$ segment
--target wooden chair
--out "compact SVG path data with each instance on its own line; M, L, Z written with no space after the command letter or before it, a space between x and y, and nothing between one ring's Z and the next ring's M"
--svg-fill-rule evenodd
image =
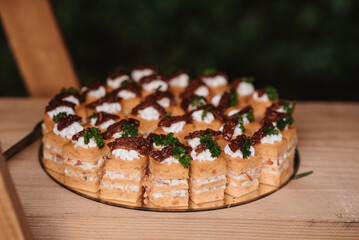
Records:
M30 96L52 96L58 92L61 88L71 86L78 87L79 85L77 78L60 32L50 5L48 0L0 0L0 13L3 26L9 43L26 87Z

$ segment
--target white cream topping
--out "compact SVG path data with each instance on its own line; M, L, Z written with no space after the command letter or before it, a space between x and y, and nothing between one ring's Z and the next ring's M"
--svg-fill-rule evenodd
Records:
M101 86L97 89L91 90L87 93L87 97L90 98L96 98L98 99L104 97L106 95L106 91L104 87L102 86ZM86 89L86 88L87 87L83 88Z
M201 178L195 179L191 178L191 182L196 185L202 185L215 182L220 181L226 179L226 175L224 174L220 175L219 175L212 177Z
M157 149L160 149L165 147L166 146L160 145L155 144L157 143L153 143L153 147Z
M85 144L84 139L84 137L78 137L80 138L76 141L71 141L75 144L74 146L75 148L81 146L79 147L86 148L93 147L97 147L97 145L94 139L93 140L93 136L90 140L88 144Z
M83 130L83 128L81 124L77 122L74 122L69 126L65 128L60 131L59 131L57 127L57 122L54 126L53 131L56 135L60 135L60 136L65 138L72 139L72 136L79 132Z
M111 125L115 123L116 122L112 119L109 120L99 125L100 128L102 129L106 129ZM91 118L90 123L92 126L96 126L95 123L96 125L97 118Z
M165 97L166 98L163 98L157 101L157 103L163 107L164 108L168 108L170 105L170 99Z
M153 74L153 70L148 68L146 69L135 69L131 72L131 76L134 81L139 82L141 78L148 76L152 74Z
M117 95L117 96L122 98L123 99L131 99L136 97L136 94L131 91L129 91L125 89L124 89L120 91L119 91Z
M98 112L102 112L100 111L112 114L120 112L122 108L120 103L106 103L106 102L101 105L97 106L96 107L96 111Z
M240 124L237 124L234 129L233 137L236 137L243 134L243 133L240 127ZM219 129L219 131L223 131L223 129L224 125L222 125Z
M83 179L81 180L88 181L92 181L96 180L99 176L94 176L96 177L86 175L84 174L79 174L69 169L65 168L64 171L65 174L69 176L77 177L81 177Z
M202 118L202 114L204 110L205 109L200 109L202 110L195 111L191 114L192 118L196 121L200 122L204 122L208 124L212 122L212 121L216 119L215 118L213 114L209 111L207 112L206 117L205 115L203 121Z
M151 106L146 108L142 110L137 111L142 119L151 120L158 120L160 117L160 113L153 107Z
M222 96L222 94L218 94L216 95L211 99L211 103L216 107L218 106Z
M198 153L194 151L196 150L192 150L191 155L191 156L193 160L204 161L213 161L217 159L212 157L211 158L211 154L209 150L210 149L205 149L205 150L198 154Z
M199 193L203 192L212 191L219 189L225 189L225 185L220 185L212 187L211 187L199 189L197 190L198 189L194 189L191 191Z
M200 138L198 137L194 137L196 138L190 139L189 138L188 143L193 149L197 147L201 142L200 143Z
M61 99L64 101L65 101L73 103L76 105L79 105L80 104L80 100L79 102L78 98L77 98L72 95L70 95L64 98Z
M227 85L227 80L224 76L218 75L211 77L203 77L203 82L208 86L212 88L214 88Z
M172 87L180 87L184 88L188 86L189 76L187 74L183 73L169 80L169 85Z
M123 82L129 79L129 76L127 75L121 75L123 76L119 76L113 79L109 78L107 78L107 85L113 89L116 89L120 87L122 83Z
M202 86L198 88L194 91L194 94L200 96L204 96L204 97L208 96L209 92L209 90L206 86Z
M60 164L64 163L63 162L63 158L58 156L57 154L55 155L52 154L47 152L44 152L43 155L44 158L49 159Z
M158 91L167 91L168 87L168 85L165 81L161 80L155 80L148 83L144 83L142 86L142 88L146 91L156 91L158 88Z
M52 118L58 114L62 112L64 112L68 114L69 115L73 115L75 114L74 110L70 107L66 106L60 106L52 110L47 112L48 116L51 118Z
M274 144L274 142L278 141L282 141L282 134L278 133L277 135L268 135L264 137L261 139L261 143Z
M186 123L185 121L179 121L181 122L172 123L170 127L162 127L163 130L168 133L170 132L177 133L181 131L182 131L182 130Z
M166 164L164 163L170 164L174 163L179 164L179 161L175 158L172 156L170 157L169 157L160 162L162 164Z
M173 186L177 186L181 184L184 184L188 186L188 182L187 179L166 179L158 178L154 178L154 180L153 180L156 185L164 185L169 186L167 185Z
M253 99L255 99L257 101L261 102L265 102L269 101L268 95L265 93L260 97L259 98L258 93L256 90L253 95Z
M120 157L122 161L123 160L127 160L131 161L139 158L143 156L138 152L134 150L128 150L119 148L112 151L112 154L116 156L114 157Z
M166 195L181 197L185 197L188 196L188 190L175 190L175 191L159 192L154 193L150 194L155 198L157 198L164 197Z
M230 149L229 144L227 144L224 149L224 153L228 155L229 155L234 158L236 157L243 158L243 154L241 150L239 149L235 152L234 152ZM254 148L251 146L250 148L251 156L254 156L255 152Z
M101 183L101 187L113 189L112 188L122 189L120 190L124 191L133 191L138 192L140 189L141 188L137 185L128 185L114 184L102 181Z
M102 177L106 177L112 179L118 179L131 180L140 181L142 178L144 174L145 173L141 173L132 175L128 175L123 172L117 172L113 171L105 170L104 176Z
M240 111L239 107L238 109L231 110L228 114L228 116L232 116L240 112Z
M245 82L241 81L236 90L239 95L242 96L247 96L251 94L253 94L253 93L255 89L252 83Z
M112 137L116 139L117 138L118 138L122 137L122 133L124 132L120 131L122 132L118 132L114 133Z
M276 110L276 112L285 113L286 113L286 109L285 111L283 106L281 107L280 108Z

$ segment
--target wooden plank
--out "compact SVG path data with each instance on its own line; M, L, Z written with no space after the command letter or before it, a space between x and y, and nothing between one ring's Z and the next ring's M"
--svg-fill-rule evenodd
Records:
M52 96L58 92L61 88L71 86L78 87L78 81L74 70L59 30L48 0L34 0L30 1L24 0L0 0L0 14L7 38L10 45L26 87L31 96Z
M0 150L0 239L32 239L32 237L24 214L14 186L8 171L5 160L2 155Z
M14 180L34 237L41 239L90 239L94 238L107 239L115 238L132 239L192 239L196 238L211 239L359 239L359 193L357 185L359 181L359 127L357 123L359 118L359 103L304 103L299 103L295 118L299 136L299 150L301 161L299 172L314 171L312 175L290 182L287 186L276 193L258 201L238 207L214 211L191 213L165 213L128 210L105 205L85 199L57 185L42 170L37 158L39 141L14 157L8 164ZM41 118L47 99L0 99L0 111L5 114L0 115L0 136L3 146L11 146L18 139L28 133Z

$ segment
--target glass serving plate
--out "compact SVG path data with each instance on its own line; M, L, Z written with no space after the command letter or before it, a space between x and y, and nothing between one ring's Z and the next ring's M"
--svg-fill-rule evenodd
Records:
M97 193L89 192L82 190L69 187L65 185L63 180L64 176L63 175L53 171L45 168L42 160L42 143L39 150L39 159L42 169L47 173L49 177L61 186L72 192L85 198L105 204L129 209L149 211L172 212L183 212L206 211L225 208L233 207L249 203L255 201L272 194L282 188L295 176L297 171L299 167L300 161L299 155L296 148L295 154L294 165L294 170L292 174L285 177L283 184L277 187L263 184L259 184L259 189L241 197L234 197L228 194L225 194L225 199L223 200L212 202L199 204L195 204L194 202L190 201L188 207L175 207L169 208L159 207L154 205L146 204L143 198L141 198L135 203L105 199L101 199L98 192Z

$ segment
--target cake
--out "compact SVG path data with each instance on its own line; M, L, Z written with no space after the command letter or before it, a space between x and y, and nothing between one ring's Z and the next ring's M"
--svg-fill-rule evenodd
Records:
M104 84L98 81L91 83L79 90L71 88L62 90L50 100L44 111L43 134L43 164L47 171L58 174L63 184L80 191L92 193L106 201L136 203L143 201L144 205L165 208L178 208L216 206L223 204L229 198L238 198L257 191L261 184L279 187L293 174L295 150L298 142L297 130L294 124L294 110L296 103L280 99L275 89L271 86L255 90L251 76L234 79L230 84L227 75L221 72L208 71L191 81L187 71L177 70L168 75L160 72L152 66L143 64L136 67L130 72L116 71L109 75Z

